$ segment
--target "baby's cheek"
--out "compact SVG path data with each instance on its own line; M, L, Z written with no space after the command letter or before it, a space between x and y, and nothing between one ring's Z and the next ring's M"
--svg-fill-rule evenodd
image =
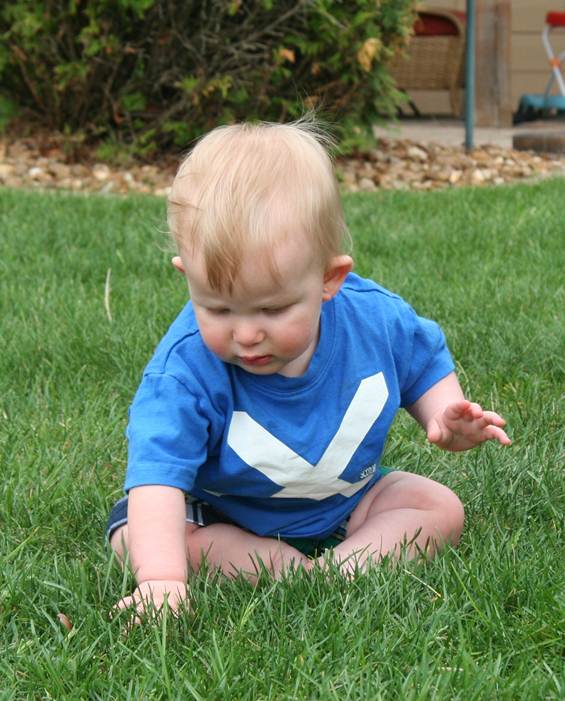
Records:
M228 347L228 343L226 339L226 334L216 327L212 325L207 325L203 324L200 327L202 338L206 346L214 353L219 356L223 356L227 355Z
M291 355L299 351L303 351L309 346L316 334L316 329L310 325L305 323L296 323L288 326L283 333L279 334L277 346L281 355Z

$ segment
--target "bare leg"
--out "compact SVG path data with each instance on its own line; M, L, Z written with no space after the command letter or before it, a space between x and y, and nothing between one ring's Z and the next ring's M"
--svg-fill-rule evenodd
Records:
M236 576L243 573L250 581L255 581L260 568L260 562L269 570L276 580L290 569L301 566L307 569L311 568L311 561L298 550L286 543L277 539L257 536L236 526L228 524L214 524L196 530L188 540L188 555L190 563L200 563L204 555L209 566L219 569L227 576Z
M344 574L350 574L358 568L363 570L369 562L374 562L389 554L396 558L401 554L402 546L406 545L406 556L413 558L423 551L432 557L443 544L457 544L463 526L464 516L463 507L457 496L445 486L426 478L406 472L394 472L384 477L365 495L351 515L345 540L317 561L323 566L330 556L339 564Z
M243 573L252 583L256 581L262 563L271 573L276 580L286 571L301 566L309 570L312 562L299 551L286 543L276 539L257 536L236 526L228 524L214 524L203 528L193 524L187 524L186 529L187 557L191 571L197 571L204 557L211 568L220 570L227 576L236 576ZM112 536L110 545L123 563L127 550L127 525L117 530Z

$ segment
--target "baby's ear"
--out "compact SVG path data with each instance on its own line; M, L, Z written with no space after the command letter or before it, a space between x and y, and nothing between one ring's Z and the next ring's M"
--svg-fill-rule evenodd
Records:
M185 275L185 269L184 265L180 256L174 256L171 261L173 265L178 271L184 275Z
M342 255L331 258L324 274L324 284L322 297L323 301L328 301L334 297L339 291L346 277L353 270L353 261L351 257L347 255Z

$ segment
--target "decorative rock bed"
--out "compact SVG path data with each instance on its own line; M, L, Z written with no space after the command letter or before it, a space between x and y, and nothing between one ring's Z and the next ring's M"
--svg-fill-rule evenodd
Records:
M378 189L425 190L462 186L498 185L528 179L543 177L554 174L565 174L565 154L560 156L513 150L491 145L480 146L468 153L462 148L432 143L424 144L406 140L393 140L389 141L382 139L377 148L359 158L349 158L340 162L341 179L346 189L352 191L374 191Z
M449 187L495 185L565 173L565 154L553 155L507 149L496 146L481 146L467 154L462 147L447 146L435 143L419 143L407 140L391 140L381 139L375 149L351 157L339 158L337 162L339 178L345 191L410 190L430 190ZM68 162L62 144L55 139L20 138L13 140L0 140L0 186L55 189L85 192L118 193L143 193L163 196L167 193L178 162L175 158L162 159L152 164L137 163L125 168L97 162L91 154L78 163Z

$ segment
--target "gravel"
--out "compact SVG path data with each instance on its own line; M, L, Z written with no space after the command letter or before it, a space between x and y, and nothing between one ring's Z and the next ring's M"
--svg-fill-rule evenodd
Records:
M492 145L480 146L468 153L461 147L411 141L381 139L373 150L337 160L338 175L344 190L354 192L360 191L371 192L379 190L429 190L467 186L499 185L519 181L529 181L553 175L565 175L565 154L560 156L508 149ZM95 161L94 151L85 150L81 162L70 162L65 153L64 142L56 136L42 136L33 138L0 139L0 185L38 189L61 189L81 192L124 193L142 193L163 196L167 194L178 163L175 157L161 159L156 163L134 163L125 168Z

